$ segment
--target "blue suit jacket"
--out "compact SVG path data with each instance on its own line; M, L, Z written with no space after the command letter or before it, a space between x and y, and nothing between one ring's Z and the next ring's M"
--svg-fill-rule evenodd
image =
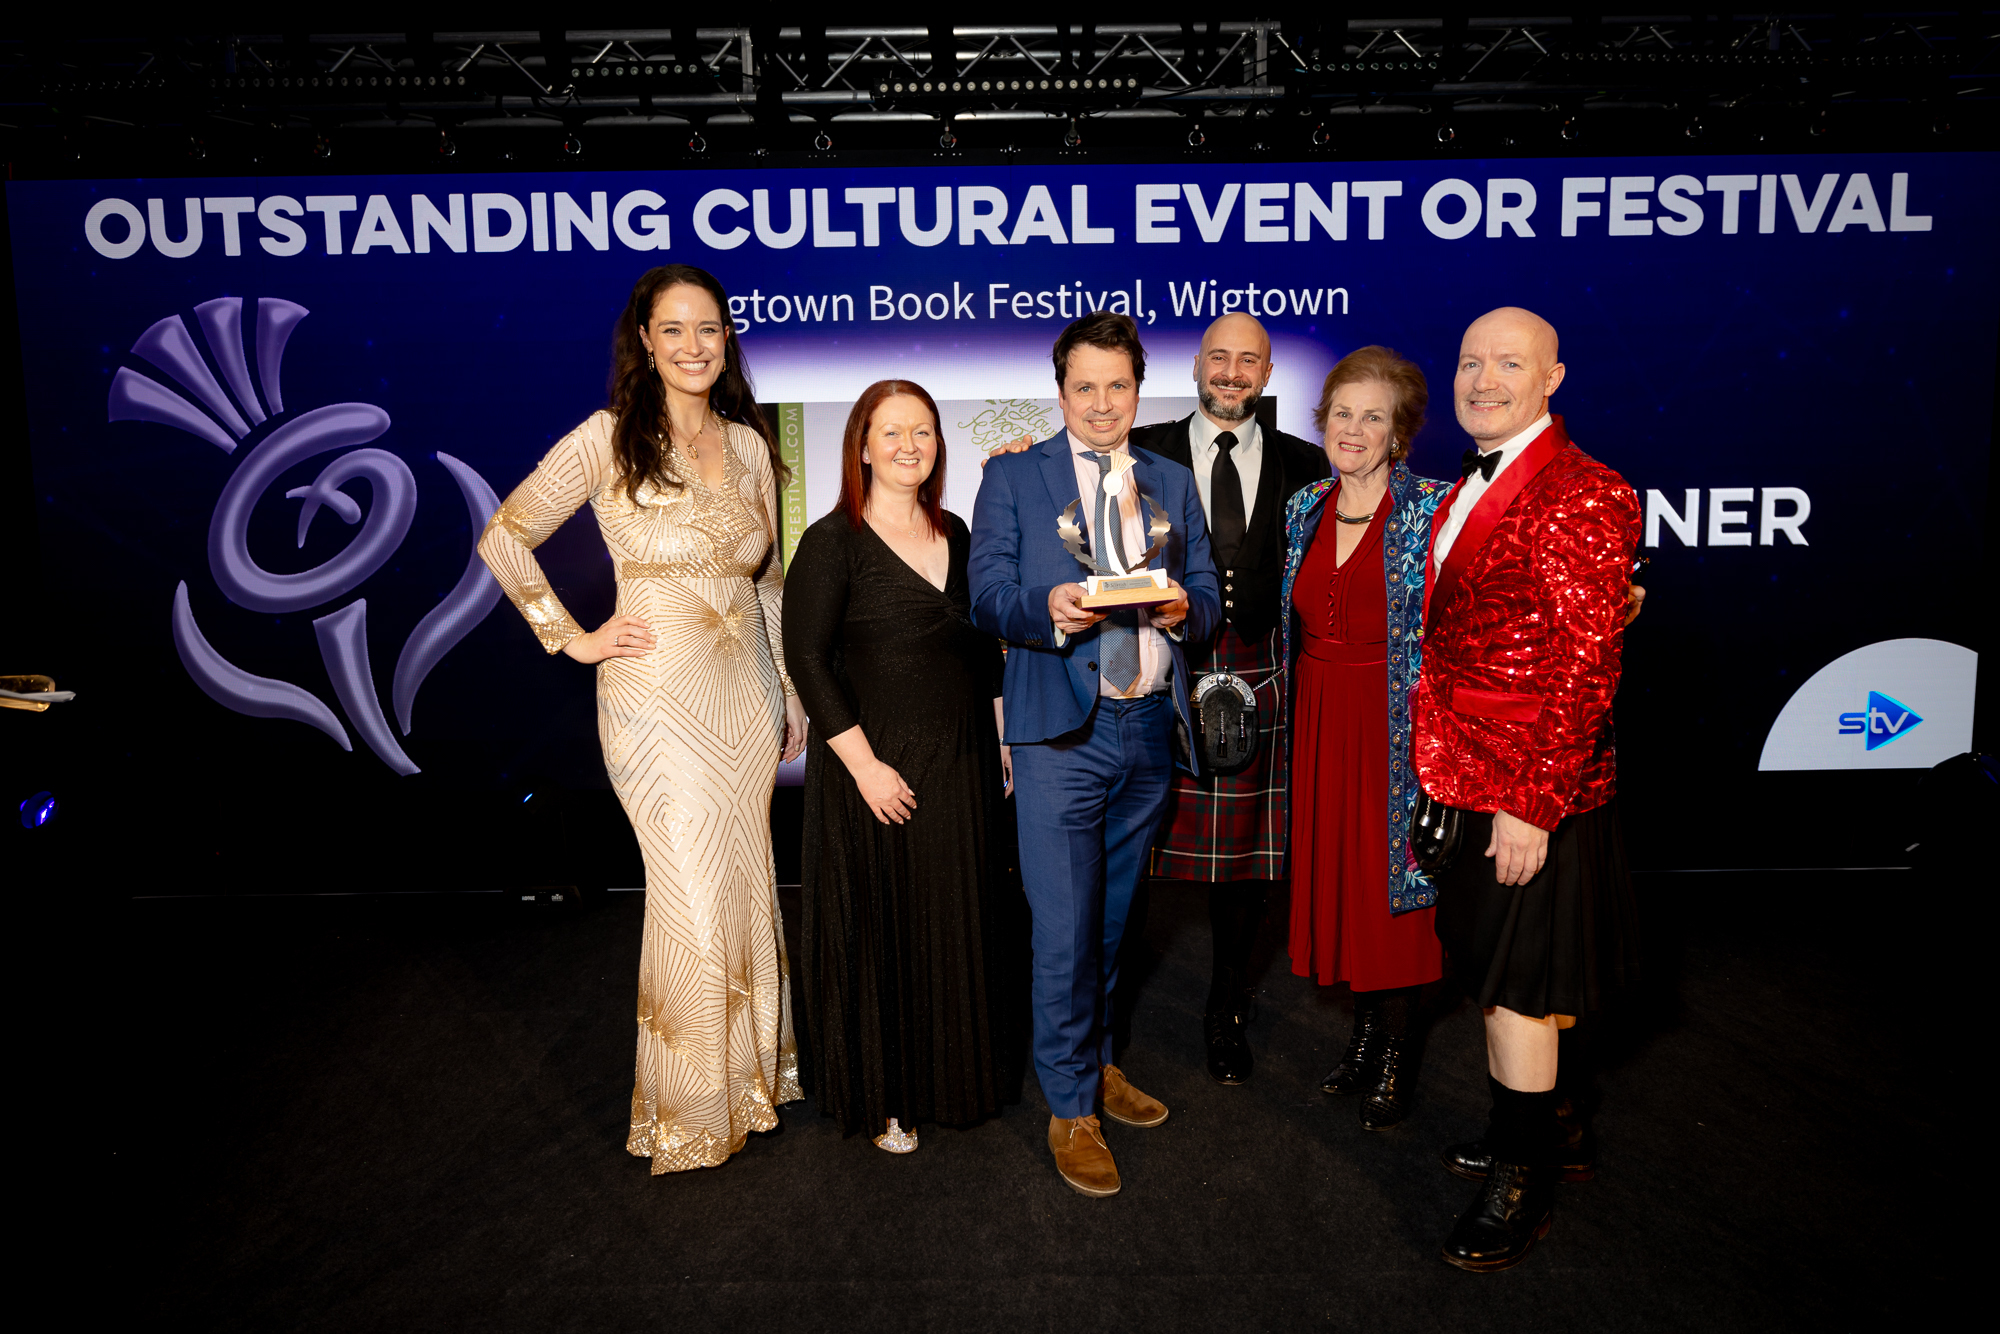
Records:
M1080 581L1089 573L1063 546L1055 525L1062 510L1080 496L1066 430L1039 445L1017 454L995 454L986 464L974 511L968 569L974 626L1009 643L1003 689L1007 743L1028 744L1052 740L1082 727L1099 699L1098 626L1068 637L1059 647L1047 604L1052 587ZM1191 470L1134 446L1129 448L1140 489L1164 506L1173 526L1153 567L1163 568L1188 591L1189 613L1179 629L1181 639L1206 640L1219 624L1220 603L1205 521ZM1181 641L1168 636L1173 672L1171 694L1184 734L1175 751L1179 767L1195 772L1186 662Z

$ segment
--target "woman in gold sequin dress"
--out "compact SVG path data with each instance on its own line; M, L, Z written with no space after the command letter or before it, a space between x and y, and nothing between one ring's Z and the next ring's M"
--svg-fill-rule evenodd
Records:
M599 731L608 773L641 844L647 878L638 999L637 1069L627 1148L661 1173L720 1164L743 1146L747 1133L776 1127L775 1105L801 1098L768 819L776 765L803 750L807 720L784 669L781 629L782 578L775 550L777 486L786 473L754 399L723 291L712 275L688 265L651 269L634 288L614 340L611 404L561 440L497 510L480 541L479 552L547 649L596 666ZM592 507L617 572L617 612L597 631L583 632L554 596L532 551L587 501Z

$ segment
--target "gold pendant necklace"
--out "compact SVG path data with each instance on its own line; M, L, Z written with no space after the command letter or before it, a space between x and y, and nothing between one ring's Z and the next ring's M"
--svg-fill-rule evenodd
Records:
M694 467L698 476L700 467L698 444L702 434L710 430L712 424L720 424L712 408L707 417L691 438L678 446L680 454ZM659 437L659 443L664 450L673 450L676 446L673 436L671 419L666 429ZM719 429L714 432L720 441L722 433Z
M912 539L918 538L923 525L923 517L920 509L916 521L901 529L870 506L865 512L871 523L897 531Z

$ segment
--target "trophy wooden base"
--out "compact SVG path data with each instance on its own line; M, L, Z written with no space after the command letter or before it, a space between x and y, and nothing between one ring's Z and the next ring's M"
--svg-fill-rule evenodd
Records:
M43 675L0 676L0 690L24 694L53 692L55 688L52 678ZM50 703L45 701L0 697L0 708L16 709L41 712L49 709Z
M1160 605L1175 600L1178 594L1171 588L1165 571L1151 570L1122 576L1091 575L1087 578L1085 595L1078 599L1078 605L1088 610L1101 610Z

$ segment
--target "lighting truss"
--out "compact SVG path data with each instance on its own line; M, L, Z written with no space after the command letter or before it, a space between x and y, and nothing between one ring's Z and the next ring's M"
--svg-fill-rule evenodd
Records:
M1868 103L1989 104L2000 69L2000 18L1991 13L1489 18L1431 15L1369 19L951 26L690 26L638 29L400 33L197 33L0 39L0 112L19 158L50 137L72 138L88 127L303 130L317 136L427 126L444 136L469 130L558 129L568 150L595 128L674 128L683 138L745 126L770 146L796 149L797 124L823 149L843 126L929 123L945 130L983 120L1066 122L1074 146L1080 124L1123 120L1215 125L1233 118L1407 110L1447 113L1665 108L1691 114L1756 105L1816 109Z

